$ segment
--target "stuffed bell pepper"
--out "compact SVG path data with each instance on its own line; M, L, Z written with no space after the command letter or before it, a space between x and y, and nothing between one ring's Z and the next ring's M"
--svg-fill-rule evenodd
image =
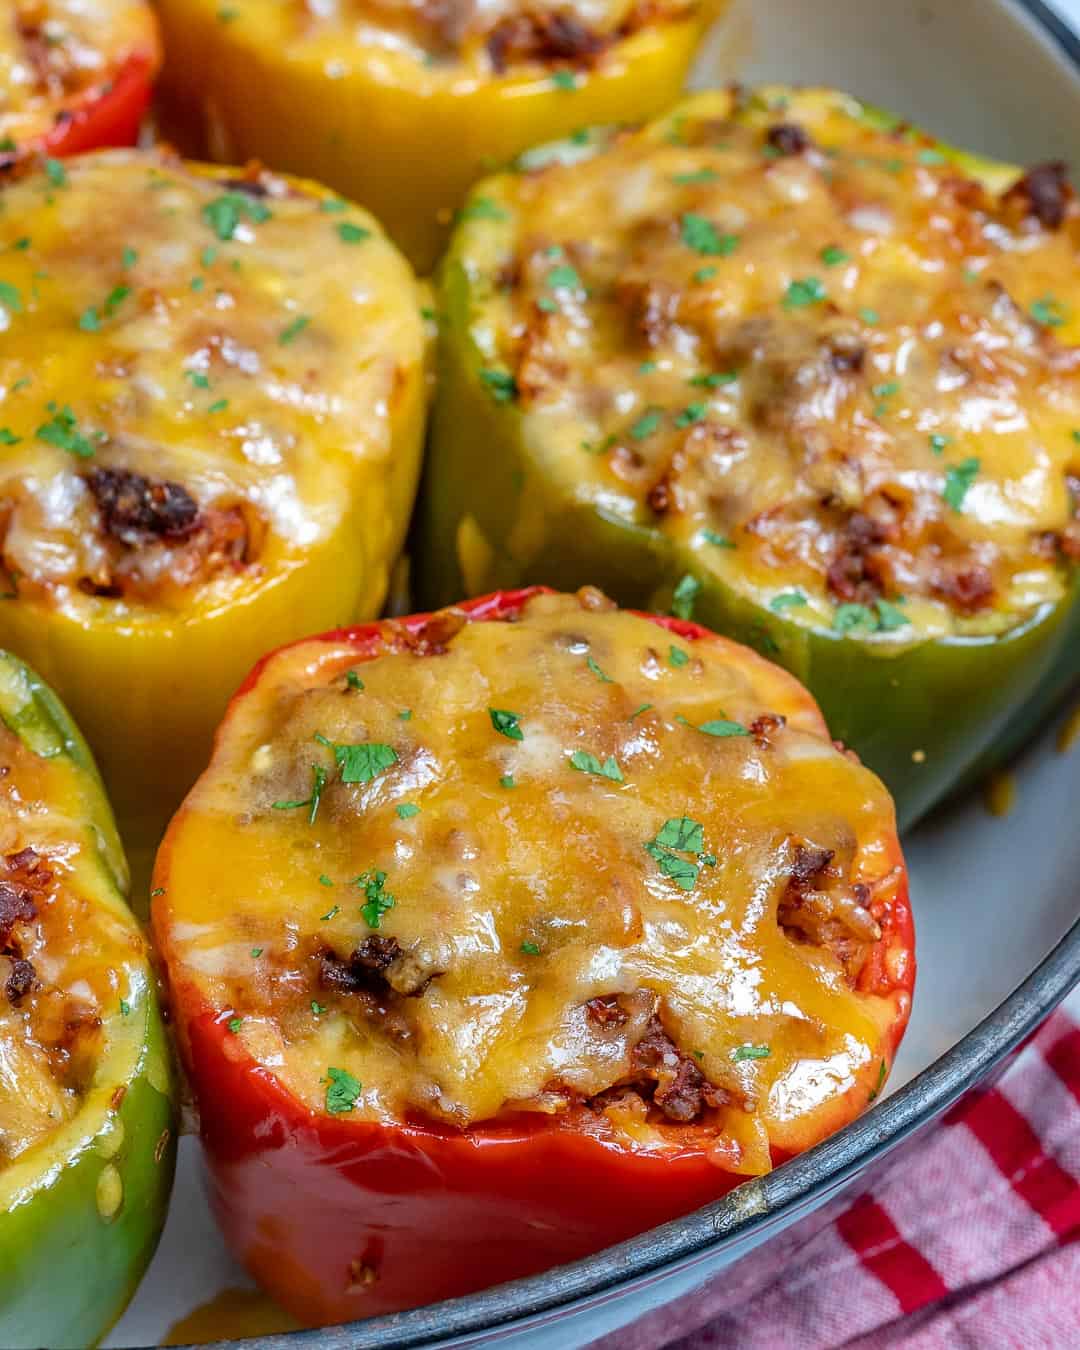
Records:
M819 1141L857 1115L880 1091L908 1017L914 965L907 883L891 802L879 780L833 744L814 702L791 676L754 652L687 622L629 614L588 588L573 596L534 591L496 595L428 616L333 632L277 651L260 664L229 707L210 765L169 827L155 870L154 930L167 968L178 1037L198 1102L215 1212L235 1253L284 1307L308 1323L334 1322L453 1296L579 1257L692 1210Z
M644 132L596 131L537 157L537 167L483 181L469 199L441 273L442 366L422 524L424 602L532 580L568 587L595 580L623 603L673 610L757 646L797 675L820 701L830 727L891 787L902 824L912 822L954 785L1053 666L1077 604L1077 490L1080 486L1080 211L1058 163L1020 172L960 154L835 92L771 90L697 95Z
M647 118L660 114L677 99L699 42L727 0L555 0L430 4L415 0L333 0L315 5L286 0L233 0L226 14L218 0L158 0L168 55L163 84L175 124L168 134L193 138L194 152L230 162L256 156L270 166L315 177L372 209L419 269L429 270L442 248L452 212L476 177L541 141L564 136L589 123Z
M85 743L57 697L21 662L0 651L0 1345L9 1348L95 1345L124 1308L157 1244L172 1180L175 1148L171 1072L146 943L124 900L128 872L105 793Z
M161 59L157 24L148 0L10 0L0 21L0 171L7 171L32 155L62 156L111 145L127 145L135 141Z
M418 471L425 406L427 336L417 282L370 216L313 185L261 173L207 169L155 152L114 151L51 164L4 188L0 218L0 640L33 663L69 702L97 755L130 847L153 841L208 756L211 733L236 685L263 651L310 629L379 613L411 506Z

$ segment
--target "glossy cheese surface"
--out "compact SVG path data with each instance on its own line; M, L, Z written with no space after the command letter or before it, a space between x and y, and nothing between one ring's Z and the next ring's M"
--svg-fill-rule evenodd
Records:
M100 902L102 866L94 830L85 817L85 796L80 792L79 770L66 755L42 756L34 752L5 725L0 722L0 1173L30 1148L42 1142L74 1116L95 1081L99 1063L117 1031L108 1024L130 1019L133 1029L146 1012L135 1006L145 992L145 947L132 922ZM0 671L4 697L13 677L7 664Z
M314 1110L381 1122L415 1118L455 1128L537 1113L637 1147L679 1147L689 1125L730 1171L767 1171L770 1146L805 1146L807 1122L834 1121L837 1107L874 1096L907 1010L910 949L878 941L904 885L890 802L878 779L831 745L813 702L790 677L743 648L708 635L693 642L588 593L531 598L517 622L468 622L447 610L419 632L383 625L384 646L335 638L299 643L271 657L230 710L210 765L173 824L158 863L155 921L174 991L192 988L249 1053ZM657 1091L624 1092L645 1074Z
M11 0L0 17L0 138L20 142L53 129L56 113L94 87L105 84L128 56L139 51L149 58L156 49L155 23L147 0Z
M374 602L398 530L399 497L410 494L416 466L395 440L422 414L426 338L416 285L408 266L365 213L315 187L261 173L237 176L184 163L160 152L99 153L26 176L4 189L0 214L0 512L6 603L60 609L86 622L152 623L162 614L209 612L252 598L349 534L354 555L370 567Z
M837 93L765 90L753 95L700 94L642 132L593 131L524 157L523 170L477 186L452 249L448 285L468 286L465 340L488 392L510 419L539 473L610 520L657 531L679 547L690 571L715 577L794 622L896 644L941 634L999 632L1061 595L1080 542L1075 516L1080 460L1080 212L1059 164L1021 172L955 153Z
M472 75L501 74L513 66L593 64L608 47L644 27L691 16L703 7L700 0L662 0L659 4L636 0L545 0L527 5L518 0L453 0L442 5L423 0L329 0L318 3L293 0L239 0L230 7L229 38L271 51L287 46L294 60L322 64L329 79L341 78L366 65L376 74L380 64L403 58L427 67L427 77L437 82ZM213 0L187 0L192 8L218 9Z

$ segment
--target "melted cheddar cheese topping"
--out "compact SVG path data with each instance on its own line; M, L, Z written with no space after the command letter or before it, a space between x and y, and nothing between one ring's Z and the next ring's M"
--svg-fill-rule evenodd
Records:
M159 859L155 921L174 987L192 984L246 1050L314 1110L385 1122L417 1115L457 1128L535 1111L641 1147L678 1146L692 1126L734 1171L767 1171L770 1146L805 1146L807 1122L832 1121L847 1095L860 1106L883 1078L888 1030L906 1010L902 970L910 952L892 950L892 992L864 992L858 978L903 877L889 800L879 780L830 743L814 705L791 678L745 649L712 637L690 642L585 590L578 596L536 596L515 622L471 622L446 610L417 633L384 623L384 647L369 660L348 640L306 641L275 654L227 718L211 764L174 822Z
M394 53L425 64L435 77L441 72L460 80L463 67L478 74L502 74L511 68L533 65L590 66L613 44L646 26L687 17L700 9L703 0L532 0L452 0L446 4L427 0L238 0L230 7L229 34L276 51L287 45L295 59L322 64L332 79L349 75L357 63ZM215 0L196 0L209 8Z
M0 1170L72 1117L90 1088L108 1038L107 1019L134 1015L126 1000L133 1002L131 963L144 951L132 925L90 899L100 884L100 863L77 781L80 772L67 756L42 757L0 722Z
M145 0L25 0L11 0L0 19L0 140L18 143L53 129L57 111L89 90L105 84L132 51L154 51L154 19Z
M655 530L676 543L687 566L802 624L899 642L926 635L1000 631L1061 596L1080 546L1076 513L1080 484L1080 211L1059 164L1020 171L974 161L834 93L765 91L752 96L706 94L690 99L664 121L639 132L595 131L524 157L521 170L476 187L453 253L469 287L468 340L491 396L521 420L518 434L538 469L609 519Z
M378 575L398 526L390 507L416 472L393 437L423 403L425 338L416 285L407 265L367 214L311 185L256 172L236 178L158 154L120 151L54 164L5 188L0 216L0 547L9 603L35 603L111 622L240 602L274 586L318 550L348 545Z

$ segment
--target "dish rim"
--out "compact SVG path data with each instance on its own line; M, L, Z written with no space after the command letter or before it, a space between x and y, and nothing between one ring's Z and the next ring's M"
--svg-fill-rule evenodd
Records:
M706 1207L577 1262L450 1300L334 1326L212 1343L211 1350L410 1350L509 1328L528 1319L570 1310L579 1301L617 1294L619 1289L707 1255L712 1247L761 1234L786 1213L823 1200L858 1172L944 1112L967 1091L978 1084L1027 1039L1080 981L1080 922L1079 918L1029 976L973 1029L896 1092L831 1137L766 1176L746 1184ZM1003 0L1028 17L1057 45L1080 79L1080 35L1044 0Z

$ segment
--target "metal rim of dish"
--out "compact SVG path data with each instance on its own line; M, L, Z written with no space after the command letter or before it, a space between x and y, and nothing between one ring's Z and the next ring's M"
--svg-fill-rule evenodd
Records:
M453 1300L334 1327L218 1343L233 1350L262 1350L287 1345L292 1350L410 1350L466 1335L474 1335L571 1307L575 1302L604 1295L687 1260L700 1257L719 1244L750 1237L775 1224L784 1213L830 1196L866 1165L939 1116L1023 1043L1080 980L1080 924L1078 920L1039 966L994 1011L936 1061L874 1108L822 1143L757 1182L744 1186L705 1208L578 1262ZM1010 0L1045 30L1080 74L1080 38L1044 0Z

